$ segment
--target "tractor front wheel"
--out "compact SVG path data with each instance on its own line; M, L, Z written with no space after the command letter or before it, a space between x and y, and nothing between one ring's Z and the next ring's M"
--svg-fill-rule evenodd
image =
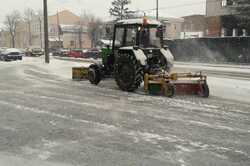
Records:
M202 91L201 95L202 97L207 98L208 98L210 94L209 87L207 83L205 83L201 85L201 93Z
M89 68L88 73L88 78L91 84L98 85L100 83L101 79L101 73L100 69L101 70L99 66L94 64L95 65L91 65Z
M143 80L143 73L144 75L143 69L141 65L137 60L133 53L120 53L117 58L116 60L114 73L116 82L119 88L124 91L132 92L139 88Z

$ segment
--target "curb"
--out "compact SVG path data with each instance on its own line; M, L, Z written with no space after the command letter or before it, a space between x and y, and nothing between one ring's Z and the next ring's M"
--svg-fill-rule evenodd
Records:
M83 59L78 58L64 57L54 56L55 59L69 61L77 62L81 62L96 63L101 63L101 60L100 59L94 60L96 59L85 59L81 58Z

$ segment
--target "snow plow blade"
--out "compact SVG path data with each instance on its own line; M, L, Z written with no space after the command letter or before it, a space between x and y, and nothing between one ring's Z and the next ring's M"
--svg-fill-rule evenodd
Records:
M84 67L73 67L72 70L72 79L76 81L78 81L87 80L88 78L88 68Z
M161 74L153 75L145 74L144 79L144 89L146 93L154 95L161 95L169 97L173 97L175 95L197 95L205 98L209 97L209 88L207 82L207 76L203 75L200 71L199 73L175 73L168 75L170 74Z

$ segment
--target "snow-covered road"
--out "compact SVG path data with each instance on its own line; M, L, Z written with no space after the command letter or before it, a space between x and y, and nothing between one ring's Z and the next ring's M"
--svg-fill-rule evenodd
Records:
M229 88L221 83L226 79L214 76L208 79L213 95L208 99L186 96L177 96L172 99L161 97L144 95L142 89L135 93L129 93L118 90L113 80L107 80L98 86L92 86L87 81L77 82L71 80L71 68L76 66L89 65L85 63L63 61L52 59L51 64L44 64L41 58L25 58L23 62L0 63L0 165L20 166L25 165L55 165L79 165L124 166L132 165L155 166L201 166L219 165L224 166L250 166L250 103L245 100L240 102L237 97L233 97L229 100L224 91L230 94L236 94L237 87L231 88L235 84L240 82L239 88L247 90L249 81L245 79L226 78ZM177 65L175 70L180 70L181 66ZM213 87L219 89L214 92ZM8 159L13 162L8 163Z

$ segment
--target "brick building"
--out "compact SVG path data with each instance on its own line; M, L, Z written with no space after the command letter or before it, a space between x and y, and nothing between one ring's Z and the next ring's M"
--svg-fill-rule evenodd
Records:
M61 46L65 48L91 48L91 41L88 35L88 23L83 20L78 16L67 10L63 10L65 11L57 12L59 13L48 17L49 29L49 37L50 45L53 47L57 47Z
M235 14L231 7L236 4L234 0L206 0L206 14L207 24L206 35L209 37L214 37L235 36L247 36L250 32L249 28L248 27L244 27L240 24L240 20L235 17Z
M68 48L91 48L91 42L90 38L88 34L88 23L83 21L80 17L71 12L67 10L63 10L65 11L57 12L59 13L48 17L49 37L49 44L51 48L61 47ZM43 47L44 39L43 25L43 21L42 16L34 15L31 21L31 41L32 45L29 45L28 23L22 21L18 23L16 34L16 47L18 48L39 47ZM11 47L11 40L10 35L6 31L2 33L1 40L1 46Z
M182 24L184 21L184 19L183 18L171 17L165 17L167 18L162 18L161 22L166 26L165 37L165 38L170 39L180 39L181 37L181 30Z
M181 35L181 30L182 24L184 21L184 19L182 18L180 18L172 16L168 16L166 17L159 17L160 22L165 26L164 38L167 39L173 40L176 39L180 39ZM147 16L147 18L151 19L155 19L155 16ZM142 17L144 16L140 17L140 18L144 18Z
M206 17L203 15L192 15L188 16L182 17L184 20L183 24L182 22L181 33L181 37L182 39L191 38L197 38L204 37L206 32L207 26Z

